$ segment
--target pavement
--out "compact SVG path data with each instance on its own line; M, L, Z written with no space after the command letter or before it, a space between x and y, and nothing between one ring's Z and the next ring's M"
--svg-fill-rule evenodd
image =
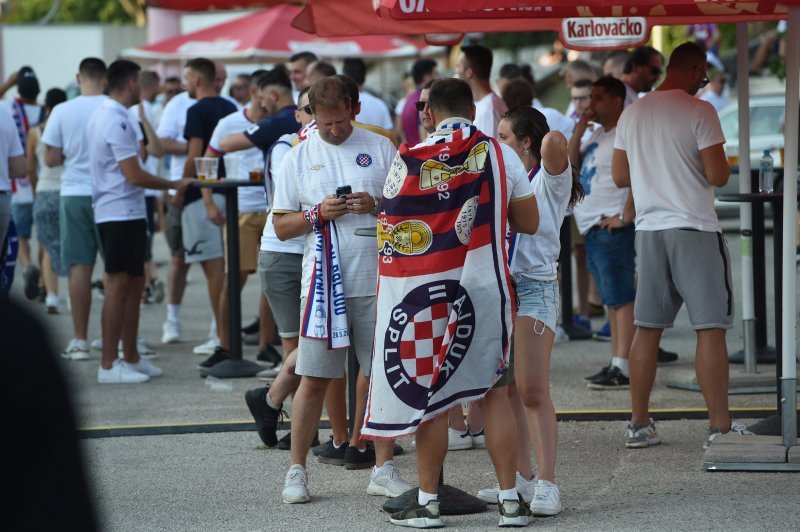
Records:
M209 383L200 378L196 365L202 358L191 353L191 348L205 340L210 322L203 271L193 266L182 310L182 343L161 346L161 326L167 314L164 304L142 306L140 333L159 353L154 363L164 369L164 376L142 385L98 385L96 380L99 352L86 362L61 361L83 431L82 445L103 531L191 530L366 530L389 529L388 516L380 510L384 499L366 495L369 471L350 471L308 460L312 504L286 506L279 498L289 461L288 453L261 447L243 398L245 390L261 385L255 378ZM542 529L650 530L745 530L758 526L767 530L798 530L800 475L789 473L707 472L703 469L704 405L701 393L665 387L667 381L688 376L693 368L694 336L684 310L672 330L666 332L662 346L681 355L679 361L659 368L651 403L665 442L650 449L628 450L622 443L630 401L628 391L591 391L581 380L608 363L611 345L593 340L556 343L552 358L551 391L560 418L557 474L564 511L554 518L537 518L532 526ZM489 458L485 450L450 452L445 467L445 482L471 493L496 483ZM730 395L731 408L740 409L739 419L748 425L775 408L776 394ZM62 350L71 336L72 324L65 302L60 315L46 315L42 304L26 302L45 323L53 349ZM739 243L737 233L726 233L732 259L737 318L727 337L730 351L742 349ZM452 530L485 530L497 527L497 508L491 505L486 513L445 518ZM259 285L252 275L243 290L243 320L248 323L256 313ZM409 440L402 441L407 453L395 459L405 478L413 486L416 480L415 456ZM89 339L99 337L102 300L93 299ZM774 344L774 298L768 281L769 344ZM156 238L155 260L165 262L169 256L161 235ZM119 427L132 427L153 435L121 437ZM20 271L11 294L22 301ZM245 346L245 357L254 359L256 347ZM759 372L774 373L774 366L759 366ZM772 272L771 256L768 252L766 272ZM595 317L592 327L599 328L604 320ZM162 279L166 277L166 266L160 267ZM99 265L94 278L102 276Z

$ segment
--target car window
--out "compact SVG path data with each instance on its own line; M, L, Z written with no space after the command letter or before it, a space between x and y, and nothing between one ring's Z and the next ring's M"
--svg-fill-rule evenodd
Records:
M760 136L779 135L781 132L781 122L783 114L783 106L777 105L767 105L763 106L750 107L750 126L751 136Z
M737 108L728 108L727 112L721 114L720 118L722 130L725 137L728 141L736 140L738 141L739 132L738 121L738 112Z

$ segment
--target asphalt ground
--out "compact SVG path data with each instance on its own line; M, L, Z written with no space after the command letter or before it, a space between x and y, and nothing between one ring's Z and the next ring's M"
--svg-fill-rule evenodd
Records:
M195 365L203 359L190 351L207 336L210 315L202 270L193 266L182 310L182 343L160 346L161 326L167 314L164 304L142 306L140 333L159 353L154 363L164 369L164 376L142 385L98 385L96 380L99 352L86 362L62 361L84 437L82 444L104 530L321 530L372 530L389 527L381 498L367 496L368 471L350 471L309 461L311 505L286 505L279 501L289 453L262 448L243 398L244 390L261 385L256 379L238 379L212 387L200 377ZM610 360L610 344L591 340L559 343L554 347L551 380L553 401L562 419L620 419L615 421L561 421L557 475L565 510L558 517L535 519L535 528L614 530L745 530L758 526L768 530L797 530L800 519L800 476L789 473L708 473L702 469L702 443L706 430L702 394L665 387L666 381L690 377L693 368L694 334L683 310L674 329L666 332L662 346L681 355L679 361L659 368L650 406L662 412L663 445L645 450L625 450L623 440L629 392L587 390L582 377L596 372ZM470 493L495 484L492 468L485 450L450 452L446 464L445 481ZM52 347L62 350L71 336L72 324L65 302L59 315L45 315L43 304L26 303L45 322ZM730 351L742 348L739 243L735 233L726 234L732 258L737 318L727 337ZM742 411L739 417L748 423L776 406L775 394L730 395L730 405ZM447 526L455 530L482 530L496 527L498 517L495 506L483 514L446 518ZM248 323L256 313L259 285L252 275L243 291L243 315ZM408 453L396 459L406 479L413 485L416 479L413 448L404 440ZM93 299L89 339L100 337L101 299ZM770 345L774 343L771 277L767 289ZM156 238L155 260L167 261L166 245L160 235ZM20 271L11 294L22 301ZM767 239L767 273L772 273L771 240ZM245 357L254 359L256 347L245 346ZM774 373L774 365L758 366L763 373ZM594 318L593 328L601 327L604 319ZM62 299L67 283L61 280ZM94 278L102 276L98 265Z

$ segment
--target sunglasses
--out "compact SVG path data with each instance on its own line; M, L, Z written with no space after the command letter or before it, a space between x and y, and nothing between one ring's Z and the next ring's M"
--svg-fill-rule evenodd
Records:
M661 77L663 71L660 67L654 66L650 66L650 71L653 76Z
M709 84L710 81L707 75L706 74L700 82L700 84L699 88L701 89L705 87Z
M312 115L312 110L310 105L307 105L300 108L301 111L309 115Z
M416 102L415 106L417 111L420 112L424 111L425 107L428 105L428 101L423 101L419 100L421 101Z

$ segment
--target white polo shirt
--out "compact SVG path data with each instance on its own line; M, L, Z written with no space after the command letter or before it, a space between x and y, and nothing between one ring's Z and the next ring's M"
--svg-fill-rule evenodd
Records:
M61 184L61 196L92 196L92 182L90 174L90 166L87 145L86 130L87 120L100 105L108 98L104 94L94 96L79 96L56 106L48 119L41 141L48 146L61 149L65 158L63 168Z
M86 129L93 190L92 201L96 223L142 219L146 218L146 209L144 199L144 189L130 183L120 169L119 162L134 157L139 164L138 142L134 123L130 120L128 110L118 102L109 98L90 116Z
M386 137L355 126L349 138L340 145L329 144L318 134L309 137L286 155L276 177L273 211L277 213L302 212L320 203L326 195L334 194L338 186L350 185L353 192L366 192L373 196L381 196L384 183L395 154L395 148ZM336 220L345 296L349 298L353 297L372 296L376 295L378 254L376 239L355 235L355 230L361 228L375 228L376 218L371 215L346 214ZM308 294L314 263L316 239L314 232L310 231L305 235L305 246L303 263L302 294Z
M0 110L0 191L11 191L11 182L9 178L9 167L8 162L10 158L24 155L24 151L20 141L16 125L13 118L9 112L4 109Z
M226 135L244 132L255 123L248 116L246 108L222 118L217 124L209 143L209 148L220 156L224 153L220 147L220 143ZM227 174L226 179L232 179L249 180L249 171L255 168L264 169L264 158L263 151L256 147L245 150L231 152L228 157L239 157L238 174L234 176ZM266 195L263 187L241 187L237 189L238 195L239 213L265 212L268 207ZM227 167L226 172L231 171Z

